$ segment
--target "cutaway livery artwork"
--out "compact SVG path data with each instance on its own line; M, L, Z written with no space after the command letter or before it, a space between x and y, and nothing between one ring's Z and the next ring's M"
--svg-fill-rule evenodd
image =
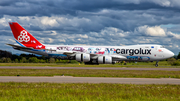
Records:
M80 62L84 62L86 64L111 64L116 62L117 61L157 61L156 66L158 66L158 61L169 58L174 56L174 53L160 45L149 44L147 45L141 45L121 46L90 46L60 45L46 45L41 43L35 38L26 30L16 22L9 22L9 24L15 39L18 44L6 44L12 46L14 49L18 50L32 53L50 57L68 59L72 59L76 60Z

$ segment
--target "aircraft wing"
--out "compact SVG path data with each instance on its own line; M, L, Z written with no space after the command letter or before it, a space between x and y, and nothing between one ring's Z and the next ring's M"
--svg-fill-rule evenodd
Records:
M118 55L111 55L111 56L114 61L118 60L116 61L120 60L124 60L128 59L124 56Z
M114 61L122 60L126 60L127 58L123 56L119 55L110 55ZM82 54L84 53L80 53L75 51L66 51L62 53L69 56L75 56L77 54ZM91 59L96 59L100 56L104 56L101 54L95 54L87 53L85 54L90 54Z
M15 49L24 51L33 53L37 53L37 52L31 51L35 49L31 48L30 48L17 45L10 44L6 44L10 46L11 46ZM77 54L84 54L80 52L81 53L74 51L62 51L62 53L60 51L59 55L60 53L63 54L69 56L75 56ZM122 60L126 60L127 58L123 56L119 55L108 55L112 57L113 61ZM91 59L96 59L100 56L102 56L102 54L90 54ZM54 50L46 49L42 49L45 50L53 51ZM42 56L43 55L45 54L41 52ZM39 49L39 51L41 51L43 50ZM39 52L38 53L39 54L41 54ZM86 54L88 54L87 52Z
M74 56L78 53L76 52L70 51L66 51L62 53L68 56Z

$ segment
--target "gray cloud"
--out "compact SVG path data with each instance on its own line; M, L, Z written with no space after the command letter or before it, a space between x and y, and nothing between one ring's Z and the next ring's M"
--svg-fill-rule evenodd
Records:
M16 21L20 24L31 33L40 41L45 44L75 44L98 45L122 45L145 44L160 44L164 45L171 50L176 54L179 52L180 34L179 26L180 16L180 1L178 0L84 0L86 1L78 0L70 0L72 1L64 0L25 0L2 0L0 3L0 37L3 38L0 43L4 45L0 48L12 51L14 50L5 45L4 46L5 42L12 43L12 41L4 39L14 39L8 24L9 21Z

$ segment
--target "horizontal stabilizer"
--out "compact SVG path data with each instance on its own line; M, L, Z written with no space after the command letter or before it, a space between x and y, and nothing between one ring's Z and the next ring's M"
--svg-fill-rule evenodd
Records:
M30 48L17 45L9 44L5 44L11 46L14 48L25 49L32 49L34 48Z

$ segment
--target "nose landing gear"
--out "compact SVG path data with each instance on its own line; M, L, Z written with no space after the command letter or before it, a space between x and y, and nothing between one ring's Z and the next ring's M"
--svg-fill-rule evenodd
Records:
M158 66L158 60L155 65L157 68Z

